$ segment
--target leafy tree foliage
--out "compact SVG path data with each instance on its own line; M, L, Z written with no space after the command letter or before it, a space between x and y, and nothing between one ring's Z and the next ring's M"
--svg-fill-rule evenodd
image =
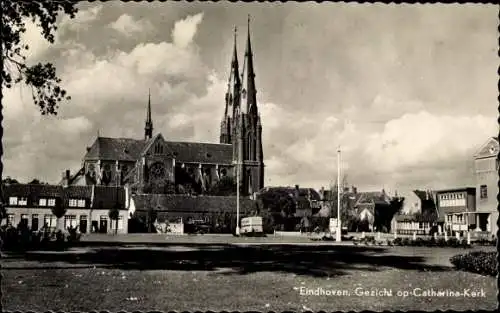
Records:
M120 206L118 202L116 202L116 203L108 212L109 219L115 222L115 234L117 233L118 225L119 214Z
M40 181L41 180L34 178L36 179L34 179L27 184L36 185L47 185L48 183Z
M57 30L56 19L61 12L73 19L77 13L76 2L63 0L55 1L28 1L4 0L0 2L1 18L1 39L2 49L1 53L2 63L2 88L11 89L15 84L24 83L31 88L33 100L40 110L42 115L50 114L55 115L59 104L63 99L69 100L66 90L60 87L61 79L57 77L54 65L50 63L27 65L25 53L30 49L29 45L22 42L22 34L26 32L26 21L31 20L40 28L42 36L50 43L54 43L54 34ZM2 109L3 105L0 102L0 146L3 133L1 125L3 118ZM0 211L4 211L5 200L2 192L0 196ZM3 177L3 165L0 161L0 177ZM3 154L3 147L0 147L0 159Z
M404 198L399 197L395 197L391 199L389 204L385 205L381 205L377 204L375 211L375 216L374 227L381 231L387 231L387 232L391 230L391 222L395 214L401 211L404 202Z
M232 196L236 195L236 187L237 189L236 183L233 177L228 176L224 176L216 183L211 187L208 193L208 194L218 196Z
M10 177L7 177L2 180L2 184L18 184L21 183L17 180Z
M55 205L51 210L52 212L56 217L58 221L57 223L59 224L60 219L66 214L67 208L64 206L63 199L59 198L56 198Z
M66 90L60 87L61 79L57 77L54 65L50 63L27 65L25 53L29 49L29 45L22 42L22 34L26 32L26 21L30 20L40 27L42 36L50 43L54 43L55 38L54 34L57 30L56 19L61 12L73 19L77 13L76 2L70 1L22 1L6 0L1 3L2 9L2 60L3 64L2 73L2 88L11 88L14 84L23 83L31 87L34 102L39 108L42 114L57 114L58 103L64 99L69 100Z

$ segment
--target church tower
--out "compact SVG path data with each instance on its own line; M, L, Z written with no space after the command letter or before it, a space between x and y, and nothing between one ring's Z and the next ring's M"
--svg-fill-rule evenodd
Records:
M146 115L145 128L145 140L150 139L152 138L153 134L153 126L151 112L151 100L150 91L149 89L148 102L147 111Z
M239 101L241 85L238 60L237 55L237 45L236 40L237 30L235 27L234 32L234 43L233 54L230 69L230 74L228 84L228 88L225 97L225 111L221 122L220 143L231 144L235 135L234 123L236 122L235 116L239 110ZM233 151L234 154L237 151Z
M238 137L239 142L235 145L237 150L240 167L240 183L242 187L242 192L246 194L252 194L258 191L264 187L264 171L262 141L262 126L256 98L257 92L255 82L255 75L253 61L253 54L251 45L250 30L250 16L248 19L248 29L244 63L241 78L241 89L238 109L239 118L235 118ZM245 106L245 111L239 107Z

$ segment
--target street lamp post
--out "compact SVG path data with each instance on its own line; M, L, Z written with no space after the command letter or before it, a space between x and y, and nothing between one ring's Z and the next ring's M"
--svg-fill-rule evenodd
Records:
M341 199L340 197L341 193L340 187L341 167L341 153L340 146L337 151L338 158L338 163L337 184L337 226L336 237L336 241L339 242L341 241L341 217L340 213Z

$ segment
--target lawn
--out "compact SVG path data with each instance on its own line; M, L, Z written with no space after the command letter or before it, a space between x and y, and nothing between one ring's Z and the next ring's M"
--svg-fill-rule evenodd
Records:
M111 246L102 244L61 252L35 252L22 255L8 255L2 259L2 275L3 305L5 310L37 311L144 310L178 311L213 310L302 311L310 309L314 311L406 310L415 309L429 311L449 309L455 310L480 309L492 310L496 308L496 278L451 270L449 256L467 251L463 249L411 247L377 247L325 245L253 245L245 246L211 242L204 244L188 244L148 246L127 244ZM436 297L398 296L396 292L411 291L416 288L457 291L482 289L486 297ZM385 289L392 292L392 296L357 296L355 290L373 291ZM345 295L300 295L307 290L340 290ZM495 247L483 247L484 251Z

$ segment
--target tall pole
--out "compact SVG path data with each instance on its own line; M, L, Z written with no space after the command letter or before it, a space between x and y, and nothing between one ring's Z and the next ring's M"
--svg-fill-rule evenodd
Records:
M341 188L340 184L341 176L341 153L340 146L337 151L338 158L338 163L337 184L337 226L336 237L336 241L339 242L341 241L341 213L340 215L341 200L340 195L341 197Z
M236 235L240 236L240 230L239 223L240 217L239 219L240 211L240 193L239 166L239 159L236 163L236 183L237 189L236 194L237 192L236 207Z

